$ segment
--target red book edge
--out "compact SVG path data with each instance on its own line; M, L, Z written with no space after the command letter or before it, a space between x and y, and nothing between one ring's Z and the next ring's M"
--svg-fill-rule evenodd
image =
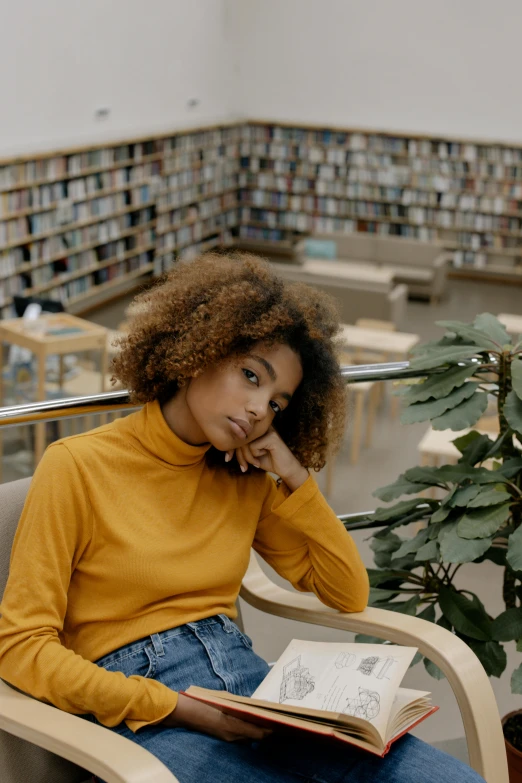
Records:
M393 743L395 742L429 717L439 710L439 706L433 706L432 709L406 728L399 734L392 738L385 747L382 753L377 750L371 750L368 748L361 748L361 746L351 740L350 735L344 735L342 738L333 732L337 731L333 727L329 726L330 732L320 732L313 729L311 723L310 727L300 726L298 727L290 725L281 717L277 713L265 717L249 711L247 705L230 701L225 708L221 704L217 704L211 698L205 699L199 696L182 691L182 695L206 703L219 709L227 714L231 714L236 717L241 717L245 715L250 715L257 720L252 722L258 725L266 725L279 724L290 730L298 731L300 730L318 735L324 737L329 737L334 740L344 742L383 758L389 751ZM288 715L291 719L293 717L300 720L306 720L306 717Z

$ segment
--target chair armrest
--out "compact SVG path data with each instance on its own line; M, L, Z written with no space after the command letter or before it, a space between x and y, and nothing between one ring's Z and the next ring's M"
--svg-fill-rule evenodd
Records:
M0 729L32 743L73 762L99 776L107 783L177 783L177 779L160 760L139 745L103 727L34 699L14 689L0 679Z
M498 709L490 682L479 660L467 645L452 633L437 625L415 617L375 608L368 608L362 612L350 614L341 613L322 604L314 595L291 592L274 584L262 570L253 552L249 568L244 578L240 595L247 603L269 614L309 623L375 636L400 644L416 647L444 672L455 695L461 712L467 740L470 764L489 783L508 783L506 752Z

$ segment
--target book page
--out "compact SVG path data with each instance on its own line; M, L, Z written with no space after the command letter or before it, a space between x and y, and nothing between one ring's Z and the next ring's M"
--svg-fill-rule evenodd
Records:
M287 708L291 706L306 708L338 715L343 714L368 721L377 731L384 742L392 708L399 686L416 652L416 648L391 645L374 645L351 643L328 643L293 640L251 698L282 704Z

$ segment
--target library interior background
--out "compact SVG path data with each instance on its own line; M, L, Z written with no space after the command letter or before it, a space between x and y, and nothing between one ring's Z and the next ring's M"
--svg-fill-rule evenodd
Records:
M440 0L436 5L410 0L147 0L93 0L83 3L60 0L3 2L0 97L0 326L2 361L0 414L13 406L109 392L112 387L110 363L133 317L133 298L162 274L208 250L243 249L266 257L285 279L305 282L335 296L341 312L342 366L432 360L431 368L455 372L459 358L476 356L485 369L478 387L455 376L451 387L418 396L399 380L347 383L347 426L342 447L316 479L337 515L371 511L385 503L372 494L415 466L469 465L489 468L504 455L516 460L522 439L522 377L516 352L522 333L522 107L518 77L522 7L514 0ZM501 716L522 707L521 584L506 558L508 535L521 524L503 494L467 510L480 529L463 540L477 544L441 566L457 571L453 589L475 594L487 619L469 642L489 673ZM51 423L0 428L2 483L30 477L49 442L100 425L100 416L90 415ZM408 686L432 691L439 713L417 729L418 736L464 759L467 749L458 706L447 680L434 678L422 661L407 673ZM260 655L274 661L292 638L343 641L347 634L268 616L244 604L242 620ZM371 539L372 529L353 532L369 569L392 563L400 538ZM420 573L430 565L415 556L429 538L417 518L394 534L423 540L401 549L401 564ZM419 477L412 483L428 504L453 485L423 485ZM499 365L509 342L513 377L501 386ZM507 611L519 634L488 622ZM410 597L375 591L377 605ZM446 336L449 353L421 347ZM492 448L502 434L510 440L512 453ZM481 557L485 537L500 556ZM522 477L520 468L511 482L520 496ZM402 611L420 613L415 597ZM452 510L441 505L440 524ZM506 603L507 583L517 594Z

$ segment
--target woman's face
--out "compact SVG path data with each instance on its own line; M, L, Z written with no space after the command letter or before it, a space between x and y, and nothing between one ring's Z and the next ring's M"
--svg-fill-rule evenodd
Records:
M302 368L299 356L286 344L267 347L260 343L246 356L233 358L214 368L210 368L191 380L186 389L185 401L192 417L203 433L206 442L223 451L230 450L255 440L267 432L277 412L284 411L302 379Z

